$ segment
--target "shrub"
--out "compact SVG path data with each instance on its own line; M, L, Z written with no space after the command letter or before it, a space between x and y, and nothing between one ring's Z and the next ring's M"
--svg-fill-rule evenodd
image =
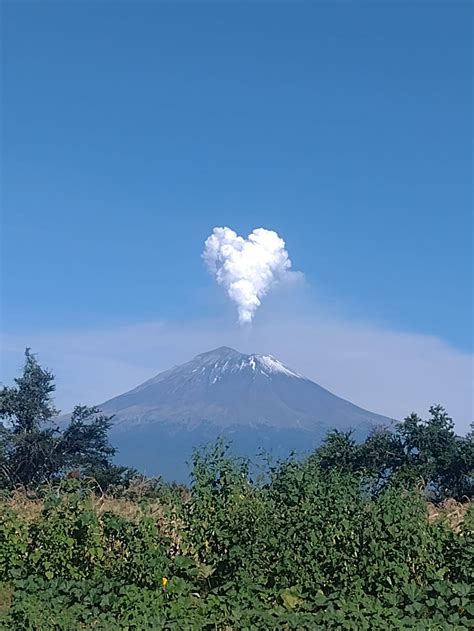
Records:
M129 499L99 499L77 479L46 493L40 511L36 500L33 516L5 500L0 513L0 628L11 629L66 630L73 629L303 629L469 629L474 621L473 594L473 510L468 508L454 526L440 511L436 518L428 519L426 500L416 491L394 482L373 497L367 493L363 474L340 467L321 467L316 457L300 462L289 459L268 472L265 484L252 481L247 461L232 458L222 442L194 457L194 484L189 495L180 489L158 489L159 507L155 491Z

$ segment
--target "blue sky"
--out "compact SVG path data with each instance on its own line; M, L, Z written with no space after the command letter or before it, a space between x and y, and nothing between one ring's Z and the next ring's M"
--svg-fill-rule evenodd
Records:
M203 242L214 226L228 225L243 235L260 226L277 230L285 240L295 268L306 274L305 300L354 322L362 319L391 330L436 337L463 354L472 350L472 117L472 11L468 2L338 3L9 3L3 5L3 328L9 335L23 336L95 327L104 329L148 321L188 322L209 317L236 317L200 261Z

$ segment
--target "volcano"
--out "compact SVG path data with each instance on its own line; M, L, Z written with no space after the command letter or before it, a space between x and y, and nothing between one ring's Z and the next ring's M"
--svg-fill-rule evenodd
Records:
M243 354L227 346L196 355L191 361L160 373L137 387L98 406L104 413L114 415L111 440L119 449L119 462L137 467L149 474L162 474L166 477L181 478L184 471L183 464L193 447L211 441L220 434L230 439L238 452L248 454L262 448L280 457L291 451L309 450L318 445L329 430L336 429L343 431L352 430L356 438L363 438L375 427L389 425L392 421L386 417L366 410L339 397L288 367L271 355Z

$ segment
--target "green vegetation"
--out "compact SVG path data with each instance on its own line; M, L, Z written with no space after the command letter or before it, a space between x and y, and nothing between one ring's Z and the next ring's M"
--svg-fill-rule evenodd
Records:
M464 517L451 524L441 508L436 519L428 519L426 502L417 492L390 485L372 498L364 491L363 478L337 468L322 470L316 458L279 464L264 484L253 483L248 476L248 463L231 458L220 442L212 450L195 454L193 486L189 494L157 483L137 496L132 483L118 498L96 497L81 480L67 480L41 499L29 500L23 495L5 498L0 511L0 624L6 629L273 629L468 629L474 623L473 589L474 512L471 506L456 505Z
M258 479L253 478L249 461L233 457L223 441L193 454L193 482L189 490L157 481L115 475L109 460L113 452L106 439L107 420L97 424L95 412L79 412L64 431L42 428L51 417L51 378L28 353L25 372L14 387L0 392L1 412L13 422L2 434L3 497L0 502L0 628L45 631L88 629L164 629L195 630L286 629L423 630L468 629L474 627L474 512L472 505L473 453L472 436L456 437L451 420L440 406L432 408L427 422L411 415L392 432L376 432L360 445L349 434L333 432L311 456L268 465ZM98 484L92 479L96 470L106 482ZM71 467L79 474L67 479Z
M0 487L12 488L19 484L29 488L55 481L74 470L84 476L93 476L107 486L133 474L126 468L111 463L116 450L108 442L107 434L112 418L100 414L96 407L75 406L69 422L62 430L51 422L58 413L52 402L52 396L55 390L54 377L51 372L42 368L29 348L25 350L25 363L22 375L15 379L15 386L1 388L0 393L0 419L5 423L0 425Z

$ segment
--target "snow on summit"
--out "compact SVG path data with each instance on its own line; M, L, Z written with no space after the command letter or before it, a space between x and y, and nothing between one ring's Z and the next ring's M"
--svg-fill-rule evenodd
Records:
M192 369L192 373L203 372L209 371L211 374L210 384L217 383L224 374L246 371L253 373L260 373L267 377L279 375L283 375L294 378L303 379L303 377L283 364L271 355L261 355L257 354L245 355L227 347L222 347L211 352L200 355L194 359L199 360L198 366Z

